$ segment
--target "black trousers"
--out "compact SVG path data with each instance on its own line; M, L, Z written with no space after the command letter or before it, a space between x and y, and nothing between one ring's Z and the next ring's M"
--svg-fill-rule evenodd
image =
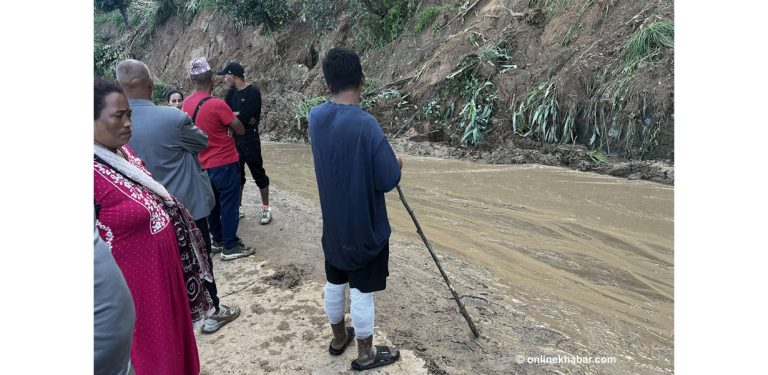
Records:
M237 138L236 147L240 157L240 167L241 185L245 185L246 181L245 172L245 165L247 164L253 178L259 188L262 189L269 186L269 179L263 167L263 161L261 153L260 135L254 130L246 130L246 134Z
M204 279L203 282L204 285L208 291L213 302L213 303L217 313L219 309L219 300L217 292L217 288L215 282L215 278L213 274L213 265L211 255L212 244L211 243L211 238L209 230L207 218L205 217L194 221L200 230L202 235L205 242L207 258L208 264L214 281L210 283Z

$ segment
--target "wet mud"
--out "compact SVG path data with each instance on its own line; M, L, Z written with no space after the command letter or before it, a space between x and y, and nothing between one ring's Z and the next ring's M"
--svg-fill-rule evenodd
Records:
M396 365L368 373L501 374L665 374L673 372L673 258L673 187L645 181L634 181L552 167L523 165L492 165L405 155L405 167L401 187L482 336L475 340L395 192L386 195L392 228L390 268L387 290L376 295L376 342L400 346L404 357ZM330 356L326 350L332 335L322 308L323 256L320 241L322 225L311 158L308 145L264 143L264 160L272 182L271 201L275 221L267 226L258 225L259 192L251 180L246 186L244 204L247 216L241 221L239 235L258 250L253 256L228 262L213 260L223 304L237 304L244 311L239 319L212 335L197 334L203 371L207 374L278 373L334 374L348 373L357 348L353 344L341 358ZM519 357L613 357L616 363L520 363Z

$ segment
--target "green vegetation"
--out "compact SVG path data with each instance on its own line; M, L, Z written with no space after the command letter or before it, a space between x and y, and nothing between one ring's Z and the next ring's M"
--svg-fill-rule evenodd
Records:
M639 28L625 43L621 58L587 84L588 100L580 102L572 102L566 107L561 103L556 82L551 79L538 84L530 90L525 99L514 103L512 107L512 128L515 133L545 142L560 143L576 142L575 124L577 119L583 122L588 139L583 139L595 151L589 155L597 162L607 162L599 157L599 151L620 154L629 159L654 157L659 144L661 120L654 121L651 110L643 97L632 89L637 69L645 64L653 64L661 55L664 49L672 48L674 43L674 29L672 21L658 20ZM567 5L568 1L550 0L530 1L530 3L552 11ZM562 45L570 45L576 38L582 25L578 24L569 27L563 34ZM588 0L582 7L582 12L593 4ZM609 1L606 6L614 5L615 1Z
M97 25L111 24L115 26L118 30L123 30L126 28L126 24L119 10L110 11L98 13L94 15L94 24ZM133 16L133 20L129 20L129 24L137 18Z
M434 22L438 15L446 11L451 9L451 7L446 5L431 5L424 8L420 11L416 17L417 21L415 27L415 32L419 33L427 29L427 27L431 26L435 27Z
M328 96L317 96L313 97L306 97L302 100L294 103L294 118L297 122L297 130L302 130L302 124L308 124L308 115L311 109L315 106L323 103L329 100L331 98Z
M458 115L459 129L463 129L463 135L460 141L460 145L477 144L491 131L490 120L496 110L497 92L492 82L486 77L478 77L479 65L481 61L477 55L468 55L457 66L457 70L447 76L439 93L451 102L443 112L439 112L439 98L435 104L427 105L428 112L424 114L429 118L440 120L436 124L449 124L457 102L454 98L458 98L462 109Z
M261 32L262 35L269 35L281 29L287 23L294 19L296 15L285 0L216 0L216 6L229 15L241 26L250 25L262 27Z
M494 87L493 83L488 80L476 84L473 88L472 96L467 101L459 115L461 120L460 127L464 128L464 134L460 142L462 144L477 144L490 130L489 122L494 110L495 103L497 99L497 91L491 91Z
M217 0L188 0L184 8L189 14L194 14L204 9L215 9Z
M581 29L581 25L577 25L573 25L569 26L567 30L563 33L563 36L561 41L561 45L563 46L567 46L577 39L578 36Z
M631 89L635 76L634 72L642 64L653 63L664 49L674 47L674 27L672 21L660 20L639 28L626 42L620 63L610 71L612 78L599 89L595 90L587 105L586 120L592 131L589 143L592 148L605 149L610 155L611 151L623 153L627 158L639 157L640 158L653 157L658 146L661 124L651 119L645 99L641 108L627 110L627 103L634 99L638 99L637 94Z
M399 90L393 89L378 89L376 81L368 77L364 82L361 94L362 99L360 105L361 108L366 109L376 104L381 99L401 98L401 94Z
M375 105L379 100L384 99L389 99L396 98L401 99L402 96L399 90L393 89L386 89L367 95L363 94L363 99L360 104L360 108L366 109L371 107ZM407 102L401 100L398 105L406 104Z
M481 50L478 54L478 57L482 60L488 61L499 64L511 61L512 57L510 53L506 49L502 48L497 45L490 45Z
M314 29L320 31L332 30L336 22L335 14L336 10L334 2L326 0L302 0L302 16L311 23Z
M448 122L453 116L456 106L456 102L452 101L450 105L446 105L444 110L440 110L443 106L439 103L439 99L431 99L425 107L422 114L424 119L441 128L447 127Z
M358 47L363 50L370 48L379 48L385 46L402 34L408 21L413 15L416 9L415 0L346 0L354 19L358 20L354 27Z
M574 105L563 118L559 101L557 95L557 83L552 80L541 83L528 93L526 100L520 104L513 112L512 123L513 131L526 137L531 137L544 142L557 143L566 143L574 141L573 135L576 112ZM562 122L558 121L562 118Z
M640 62L655 58L663 49L674 47L674 26L672 21L666 20L660 20L641 27L627 40L623 52L624 69L634 69Z
M111 79L115 79L115 68L118 63L128 57L128 55L123 44L117 43L113 44L109 44L106 37L96 34L94 40L94 76Z
M597 163L602 164L609 164L609 161L605 155L604 155L600 152L596 150L591 150L588 154L591 159Z
M164 96L171 90L176 88L170 85L169 85L157 77L153 77L153 82L154 86L152 94L152 100L155 104L160 105L168 105Z
M94 0L94 10L101 13L108 13L114 11L119 11L119 13L123 19L125 25L129 24L129 20L127 14L127 7L129 4L130 0ZM119 23L115 23L116 25Z
M161 25L177 13L178 8L173 0L133 0L129 8L129 13L138 17L138 28L141 32L139 37L142 42L148 41L151 35L157 27Z

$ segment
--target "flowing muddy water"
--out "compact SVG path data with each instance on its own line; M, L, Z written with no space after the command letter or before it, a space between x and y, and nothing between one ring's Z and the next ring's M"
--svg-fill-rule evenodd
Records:
M624 349L604 355L619 355L671 370L673 341L674 265L673 238L674 232L673 187L644 181L633 181L551 167L510 165L493 165L401 155L405 165L400 186L436 251L485 268L504 282L512 299L527 307L525 313L564 333L581 346L605 348L620 347ZM310 145L263 143L265 162L274 185L308 199L318 200ZM413 224L394 191L387 196L388 212L393 231L419 241ZM653 349L633 352L632 347Z

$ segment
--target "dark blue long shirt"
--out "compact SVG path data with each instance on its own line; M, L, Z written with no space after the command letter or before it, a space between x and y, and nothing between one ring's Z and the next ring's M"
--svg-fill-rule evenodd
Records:
M393 189L400 181L401 173L395 155L380 126L374 117L355 105L345 105L328 102L312 108L308 117L313 157L323 219L323 229L322 244L326 260L335 267L348 271L359 269L376 257L388 242L391 231L387 216L384 193Z

